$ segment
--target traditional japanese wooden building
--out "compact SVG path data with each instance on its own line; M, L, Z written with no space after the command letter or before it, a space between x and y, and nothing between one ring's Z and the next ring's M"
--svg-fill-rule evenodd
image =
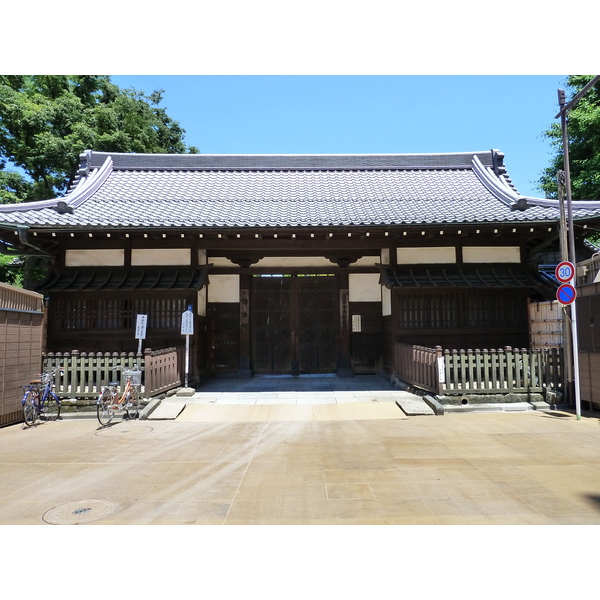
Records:
M157 155L84 152L75 183L65 197L25 204L0 206L0 241L14 250L45 256L51 268L39 289L48 300L47 346L50 351L136 351L134 332L137 314L148 315L145 345L154 349L182 345L181 314L190 306L195 315L192 374L289 374L386 372L393 341L451 348L527 347L529 299L552 299L554 292L537 268L558 250L558 209L555 202L521 197L508 178L500 151L447 154L375 155ZM578 237L588 224L600 223L600 210L597 205L573 203Z

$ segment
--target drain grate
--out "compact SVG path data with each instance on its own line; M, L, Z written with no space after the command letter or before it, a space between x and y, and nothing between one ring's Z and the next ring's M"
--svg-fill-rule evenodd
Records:
M42 517L43 521L49 524L62 525L76 525L90 523L101 519L115 512L119 506L116 502L105 499L88 499L86 500L76 501L60 505L49 510Z

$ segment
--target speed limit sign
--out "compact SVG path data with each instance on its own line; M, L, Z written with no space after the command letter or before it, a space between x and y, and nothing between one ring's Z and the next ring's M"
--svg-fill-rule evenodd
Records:
M574 277L575 269L573 263L566 261L564 261L556 266L555 273L556 279L562 283L566 283L571 281Z

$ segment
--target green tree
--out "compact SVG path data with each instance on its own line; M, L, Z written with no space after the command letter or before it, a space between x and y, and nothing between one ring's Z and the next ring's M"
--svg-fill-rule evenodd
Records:
M593 200L600 199L600 81L590 89L568 113L569 160L572 198L576 200ZM539 188L550 198L557 198L557 186L556 175L558 170L564 170L561 122L557 119L543 135L550 141L551 146L555 151L550 166L545 169L539 181ZM591 80L593 76L578 75L568 77L565 83L565 91L569 100Z
M24 277L23 261L22 257L11 256L0 254L0 282L11 284L19 287L23 287L23 275Z
M148 95L133 89L122 89L111 82L109 76L88 75L82 76L54 75L49 76L13 75L0 77L0 202L9 203L53 198L65 194L77 171L80 153L89 148L99 151L165 153L198 153L198 148L185 146L184 140L185 130L160 107L164 90L156 91Z

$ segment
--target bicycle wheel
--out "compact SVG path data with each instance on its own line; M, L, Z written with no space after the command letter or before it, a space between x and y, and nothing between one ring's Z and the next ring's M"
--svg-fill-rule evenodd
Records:
M43 409L41 415L45 420L49 421L53 421L57 420L60 414L61 406L59 402L57 397L52 394L48 394L48 396L42 407Z
M103 426L109 425L113 418L114 412L111 408L113 401L113 396L109 390L104 390L98 402L97 407L97 416L99 423Z
M24 419L25 424L29 427L34 425L37 419L38 410L37 409L39 397L35 391L31 391L26 394L23 405Z
M126 410L128 419L134 419L139 418L139 404L138 391L134 387L130 393L126 403Z

